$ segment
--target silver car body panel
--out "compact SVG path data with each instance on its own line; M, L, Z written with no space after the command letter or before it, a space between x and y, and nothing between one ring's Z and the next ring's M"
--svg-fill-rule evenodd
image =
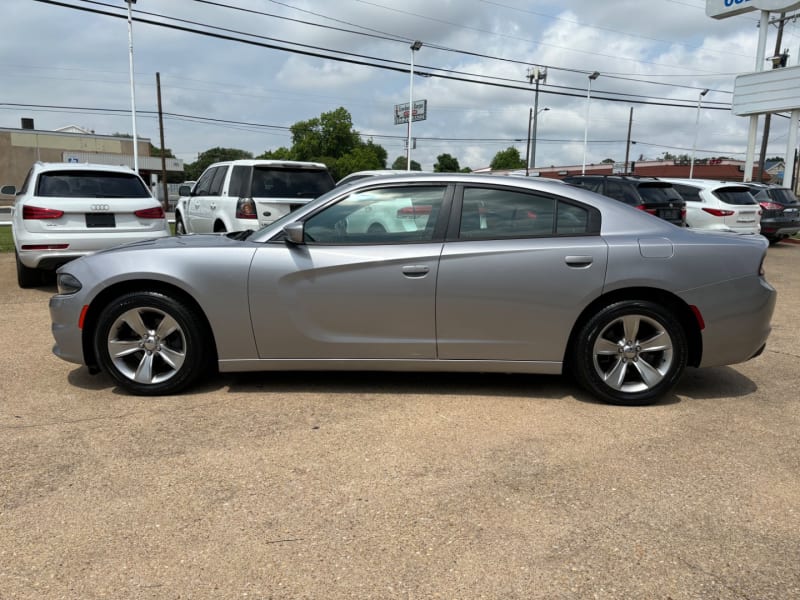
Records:
M552 374L561 372L565 349L576 319L588 305L607 294L633 288L662 290L695 307L705 321L701 367L747 361L765 344L776 291L757 273L769 243L762 237L690 231L591 192L542 181L515 178L507 184L568 198L599 208L603 217L601 235L479 241L448 240L394 245L295 245L283 240L282 228L358 189L385 184L394 180L376 177L331 192L242 242L219 235L181 236L102 252L62 267L84 284L79 292L50 299L56 354L68 361L84 364L82 333L77 324L82 308L111 286L141 279L175 287L195 299L212 327L220 371L294 370L299 369L496 371ZM504 185L499 177L437 174L437 183ZM426 182L426 175L396 177L405 186L410 181Z

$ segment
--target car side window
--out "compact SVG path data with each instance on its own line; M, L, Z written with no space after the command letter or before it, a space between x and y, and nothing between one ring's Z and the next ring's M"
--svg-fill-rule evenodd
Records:
M673 184L674 189L675 188L685 201L702 202L702 199L699 192L700 192L699 188L692 186L680 184Z
M435 227L439 217L447 186L404 186L379 188L360 191L347 196L335 204L327 207L306 220L304 225L305 239L308 244L331 244L348 245L408 243L432 241Z
M208 169L202 174L194 188L192 196L204 196L209 195L214 176L218 169L218 167L214 167Z
M208 195L213 196L221 196L224 182L228 170L228 166L221 166L218 167L211 184Z
M541 194L513 191L495 188L464 188L462 211L459 233L459 240L480 240L586 234L590 232L590 224L589 211L584 207Z

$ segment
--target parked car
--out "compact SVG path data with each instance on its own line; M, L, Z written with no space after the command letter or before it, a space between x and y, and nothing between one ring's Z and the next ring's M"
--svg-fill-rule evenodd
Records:
M12 236L14 241L18 284L23 288L32 287L43 283L45 274L54 272L61 265L86 254L121 244L170 236L170 230L160 202L154 198L141 178L128 167L80 163L48 163L38 162L33 165L19 191L12 185L2 187L2 194L16 195L12 216Z
M739 183L713 180L664 178L664 181L669 181L686 202L686 225L692 228L743 234L759 234L761 210L758 203L752 195L750 188Z
M335 184L339 186L345 185L366 177L372 177L386 175L401 175L409 173L415 173L415 171L384 169L377 170L367 170L354 172L347 175L341 179Z
M734 364L757 356L764 348L777 295L762 272L769 243L761 236L721 236L679 228L606 197L548 180L465 174L421 174L368 179L334 190L254 233L173 237L145 245L133 245L75 260L58 270L58 293L49 300L56 356L107 373L128 393L151 395L178 393L212 371L352 370L570 373L597 398L618 404L647 404L669 393L686 368ZM348 219L357 212L389 205L393 211L400 199L428 212L424 223L398 231L350 231Z
M791 189L767 184L751 182L744 184L751 188L751 192L761 208L760 231L773 244L800 232L800 202Z
M229 232L257 229L276 220L333 188L335 183L326 166L321 163L267 160L236 160L212 164L206 169L192 188L181 186L179 195L186 198L176 209L176 231L183 233Z
M670 184L658 179L647 177L610 175L611 176L593 175L578 175L565 177L563 181L615 199L661 218L678 226L684 226L686 218L685 202Z

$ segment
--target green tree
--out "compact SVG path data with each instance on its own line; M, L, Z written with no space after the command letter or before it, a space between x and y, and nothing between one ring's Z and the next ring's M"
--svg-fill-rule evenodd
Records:
M519 150L514 147L510 147L504 150L497 152L490 164L490 168L493 170L503 170L524 168L526 166L524 160L520 157Z
M161 157L161 149L155 146L151 142L150 147L150 156L155 157ZM164 158L176 158L172 152L170 148L165 148L164 153Z
M601 164L615 164L616 161L612 158L606 158L601 161Z
M256 157L257 159L268 160L294 160L294 156L291 150L285 147L280 147L273 151L265 151L260 155Z
M402 156L398 156L391 165L391 169L396 170L406 170L408 163L407 157ZM422 171L421 164L411 159L411 171Z
M290 127L292 135L292 147L266 151L257 158L267 159L309 161L325 163L336 181L346 175L355 171L381 169L386 168L387 154L385 149L371 140L364 142L358 132L353 129L351 116L347 110L342 107L320 115L320 117L298 122Z
M198 158L195 162L185 165L184 171L187 180L197 180L205 169L210 165L217 162L253 158L252 153L240 149L216 147L199 154Z
M434 172L441 173L447 172L452 173L459 172L460 168L458 160L454 157L447 153L445 153L438 156L433 168Z

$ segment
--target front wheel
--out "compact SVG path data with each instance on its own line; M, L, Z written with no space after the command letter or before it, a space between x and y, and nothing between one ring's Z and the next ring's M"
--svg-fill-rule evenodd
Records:
M670 311L650 301L621 301L602 309L587 322L578 335L573 358L576 375L581 385L598 398L613 404L628 405L645 405L655 402L674 387L685 369L688 355L686 336L682 326Z
M176 235L186 235L187 231L182 217L179 213L176 217L175 229Z
M100 314L94 338L95 352L101 367L126 390L139 395L162 395L175 393L196 382L210 364L210 355L207 349L212 343L201 324L205 321L195 309L167 295L156 292L133 292L116 299L108 304Z

